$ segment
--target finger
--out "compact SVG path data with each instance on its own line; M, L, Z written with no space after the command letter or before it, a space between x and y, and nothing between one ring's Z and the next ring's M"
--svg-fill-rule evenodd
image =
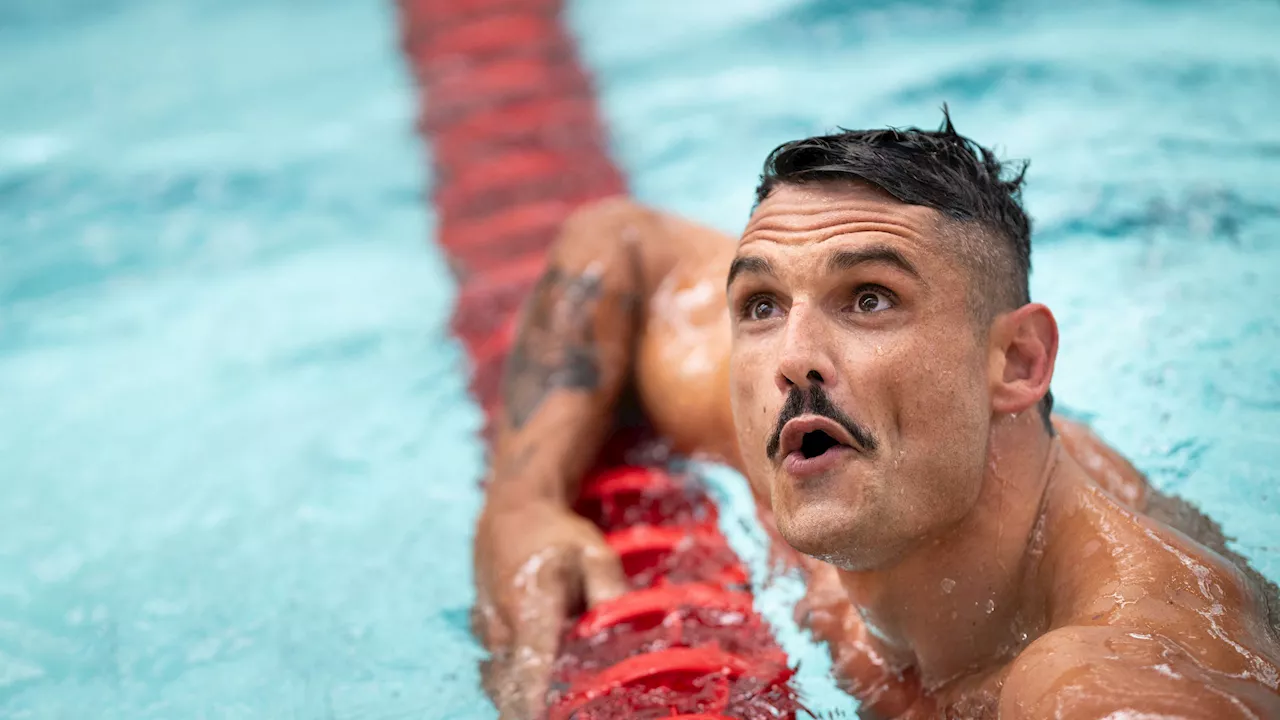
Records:
M552 669L559 647L559 641L571 596L576 594L576 582L580 579L564 561L564 555L547 561L535 556L517 584L522 592L516 605L517 616L513 621L513 643L504 680L508 685L503 716L525 720L540 716L543 712Z
M479 667L483 691L494 701L496 706L501 706L500 692L510 684L506 680L509 668L511 633L493 606L483 602L477 602L472 612L472 624L473 632L488 651L488 657L481 660Z
M528 719L540 716L544 709L546 696L549 686L554 662L557 654L560 623L546 623L520 640L513 649L507 664L507 670L502 679L506 684L507 707L513 717Z
M602 538L583 546L580 552L580 565L583 579L585 598L588 607L592 607L601 602L615 598L629 591L630 587L619 556Z
M798 600L793 608L793 621L800 627L804 629L811 629L810 624L812 613L812 603L807 595Z
M500 648L505 648L510 645L512 639L510 630L502 619L494 605L482 597L473 607L470 616L472 634L478 639L481 645L492 652Z
M494 702L495 706L501 708L503 703L502 690L509 685L505 677L508 671L508 665L506 661L505 652L492 652L488 657L480 661L479 668L482 688L486 695Z

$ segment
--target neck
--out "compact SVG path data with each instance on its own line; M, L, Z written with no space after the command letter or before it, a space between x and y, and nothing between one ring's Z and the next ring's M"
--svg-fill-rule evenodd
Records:
M966 517L936 537L928 539L899 562L886 569L841 573L844 585L872 631L900 665L914 665L926 687L936 687L962 675L975 672L1010 654L1038 635L1045 621L1045 601L1037 588L1038 548L1036 525L1041 519L1046 488L1057 471L1058 442L1044 433L1037 412L993 420L985 471L977 503Z

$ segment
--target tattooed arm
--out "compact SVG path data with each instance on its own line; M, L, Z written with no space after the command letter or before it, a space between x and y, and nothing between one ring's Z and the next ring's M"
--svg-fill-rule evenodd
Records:
M491 655L483 670L486 688L505 718L530 718L540 714L562 622L578 605L590 605L626 590L618 560L596 528L571 511L580 480L608 433L618 396L630 378L635 361L634 348L643 323L644 299L675 262L680 247L665 218L625 200L613 199L589 207L570 218L550 254L547 269L526 304L517 340L507 361L503 390L504 411L499 423L486 504L477 529L475 553L477 592L475 628Z
M549 253L548 266L528 298L515 343L507 360L502 389L503 406L495 446L492 492L505 497L513 495L566 502L576 497L578 480L604 440L617 398L630 373L634 340L642 307L642 256L638 224L642 210L616 200L584 210L567 221L561 237Z

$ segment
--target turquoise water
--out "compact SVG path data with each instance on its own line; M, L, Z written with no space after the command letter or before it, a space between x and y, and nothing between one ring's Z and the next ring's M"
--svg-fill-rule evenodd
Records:
M479 416L464 394L465 360L445 332L454 290L430 238L425 152L410 132L415 100L397 48L389 3L282 0L203 2L12 0L0 5L0 543L0 718L487 718L465 620L471 598L468 548L480 469ZM945 99L962 131L1032 161L1028 202L1038 224L1033 293L1057 310L1063 335L1055 392L1062 406L1087 417L1163 487L1186 495L1223 523L1238 550L1279 580L1280 321L1280 123L1280 8L1273 3L1196 5L1171 3L859 3L765 0L726 3L575 1L567 15L597 76L617 155L640 198L734 232L742 225L761 158L778 141L839 126L935 124ZM787 583L766 591L764 605L804 668L815 710L845 706L823 678L822 657L785 623ZM736 477L708 471L731 509L725 521L745 555L761 556Z
M484 717L474 669L481 654L469 639L465 618L471 599L468 538L478 505L479 415L466 398L461 351L444 339L453 290L430 240L432 220L423 203L425 157L411 130L415 99L401 64L390 4L263 2L50 4L34 0L0 14L0 346L0 718L136 719Z

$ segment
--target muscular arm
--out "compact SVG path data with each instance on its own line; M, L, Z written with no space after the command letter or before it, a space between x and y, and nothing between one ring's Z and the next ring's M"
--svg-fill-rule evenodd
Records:
M572 216L549 254L547 269L528 300L516 342L507 361L503 389L504 406L497 437L492 491L497 495L534 496L564 501L575 498L582 474L595 457L610 428L620 393L630 381L644 380L645 412L660 416L690 413L690 387L675 387L685 380L663 374L661 363L638 366L641 336L652 335L658 346L684 353L680 335L647 318L654 297L672 274L715 275L716 302L723 306L719 293L724 270L706 260L723 256L725 269L734 246L721 234L618 197L591 205ZM713 354L728 352L703 332L694 335L697 346ZM702 451L703 440L677 431L674 440L690 451ZM720 396L697 396L700 404L721 400ZM672 314L684 317L682 310L670 309Z
M622 199L602 202L570 218L548 256L548 266L527 300L517 338L506 363L502 389L503 406L498 426L492 472L490 498L521 500L535 498L567 503L574 499L581 476L606 437L617 398L629 377L634 359L634 341L642 319L645 278L660 275L664 270L650 238L655 220L645 211Z
M486 502L478 524L475 545L477 601L473 625L491 655L484 669L486 687L505 719L539 715L562 623L577 605L590 605L623 591L626 587L619 563L595 527L571 511L582 476L597 453L611 425L617 399L633 373L636 341L643 325L647 296L677 260L680 240L671 230L671 221L621 198L591 205L570 219L549 254L548 266L526 303L518 336L508 358Z

